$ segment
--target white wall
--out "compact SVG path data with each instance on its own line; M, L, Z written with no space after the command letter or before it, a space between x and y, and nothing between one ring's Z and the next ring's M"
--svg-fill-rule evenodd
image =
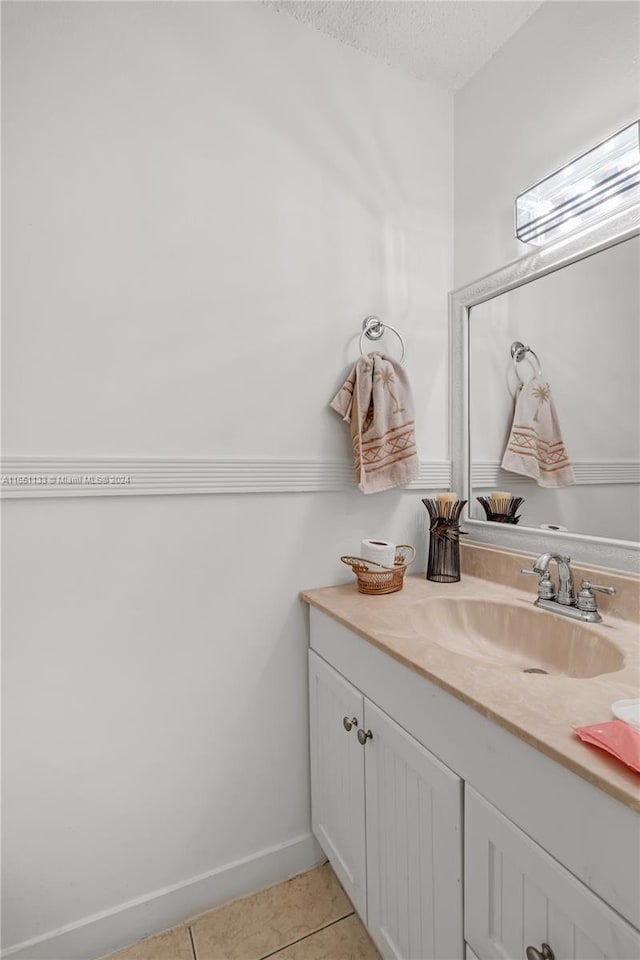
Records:
M4 455L13 456L347 458L347 428L326 406L356 353L360 322L371 311L398 325L407 340L407 365L414 380L421 459L446 460L446 294L452 283L452 99L273 11L254 3L4 3L3 20ZM337 558L371 535L415 543L424 537L418 491L364 497L353 490L335 493L19 500L4 503L3 946L44 938L22 956L94 956L205 907L202 896L229 896L225 865L300 840L298 853L246 871L239 886L272 881L310 861L307 752L305 615L297 590L350 576ZM160 911L129 903L169 888ZM222 869L220 883L189 882ZM101 911L107 916L75 932L74 927ZM66 938L46 940L65 924L73 927Z
M455 285L461 287L532 250L515 239L513 229L513 205L516 194L637 117L640 112L640 76L638 57L640 5L631 2L565 2L555 0L544 4L455 96ZM638 488L602 485L576 488L547 494L541 503L539 491L516 489L516 494L528 497L528 507L536 522L554 522L595 535L632 538L638 529ZM571 431L566 402L559 413L567 445L574 459L596 460L599 454L613 457L622 455L588 448L593 425L588 416L582 419L579 430ZM555 394L560 395L581 367L579 363L563 377L550 372L557 357L549 338L530 332L512 338L505 327L504 339L521 339L540 351ZM620 361L621 369L631 360L635 371L630 379L626 368L620 377L636 396L621 405L625 426L633 432L632 418L637 414L637 351L632 348ZM602 338L593 343L592 354L610 368L620 347L608 317L603 322ZM504 422L504 410L486 419L488 430ZM507 398L506 385L501 377L497 384ZM610 441L619 434L615 428L606 433ZM590 518L584 527L581 517Z
M446 357L443 352L443 296L450 280L451 204L451 104L449 98L274 11L252 3L62 4L8 4L5 8L6 140L3 162L5 216L12 233L6 255L6 351L4 444L7 452L149 456L324 456L337 449L335 419L326 402L356 350L354 339L366 314L377 313L400 328L409 343L407 366L414 375L419 410L436 400L436 415L419 423L422 458L446 457Z

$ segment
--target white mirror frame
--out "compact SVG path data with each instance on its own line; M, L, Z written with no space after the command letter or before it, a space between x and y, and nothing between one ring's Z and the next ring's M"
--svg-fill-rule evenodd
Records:
M450 445L452 464L452 488L461 498L469 501L472 494L470 472L471 466L469 420L469 314L472 307L622 242L640 235L640 206L634 205L579 232L548 244L449 294L450 360ZM526 551L534 556L550 550L566 554L583 564L607 567L627 572L640 573L640 543L585 535L553 532L470 519L468 502L463 526L474 542L510 550Z

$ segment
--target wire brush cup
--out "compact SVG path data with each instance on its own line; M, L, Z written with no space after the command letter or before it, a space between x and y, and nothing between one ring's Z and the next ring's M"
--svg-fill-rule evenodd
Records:
M384 595L402 590L407 567L414 561L416 554L415 548L410 545L403 544L396 547L396 553L393 567L386 567L373 561L357 557L345 556L341 557L342 562L351 567L357 578L358 589L361 593L369 595Z

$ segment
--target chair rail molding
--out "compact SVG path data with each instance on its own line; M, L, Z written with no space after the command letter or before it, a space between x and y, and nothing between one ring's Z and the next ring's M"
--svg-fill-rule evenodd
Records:
M640 484L640 460L602 461L574 461L572 463L575 476L575 485ZM504 484L535 484L535 480L503 470L500 465L500 461L472 461L471 466L471 485L473 490Z
M329 492L347 490L355 487L353 463L347 459L232 459L142 458L3 457L0 463L0 495L5 499L55 498L64 497L214 494L243 493L251 494L280 493ZM451 480L451 466L448 460L421 462L419 476L404 489L449 489Z

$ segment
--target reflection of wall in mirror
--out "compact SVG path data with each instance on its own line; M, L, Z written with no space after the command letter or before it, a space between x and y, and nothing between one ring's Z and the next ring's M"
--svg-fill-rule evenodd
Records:
M518 339L531 346L540 357L544 376L550 384L566 448L576 469L577 486L559 490L544 490L511 474L499 474L499 486L526 498L521 523L530 526L556 522L574 532L625 539L640 540L640 503L637 483L586 483L603 467L608 478L627 476L640 461L640 396L639 383L640 337L638 321L640 310L640 238L636 238L602 252L473 308L470 315L470 420L472 461L475 465L501 462L513 414L513 398L518 382L510 351L511 342ZM535 361L529 356L517 366L523 379L528 380L536 371ZM487 486L474 485L474 497L483 493L494 484L487 480Z

